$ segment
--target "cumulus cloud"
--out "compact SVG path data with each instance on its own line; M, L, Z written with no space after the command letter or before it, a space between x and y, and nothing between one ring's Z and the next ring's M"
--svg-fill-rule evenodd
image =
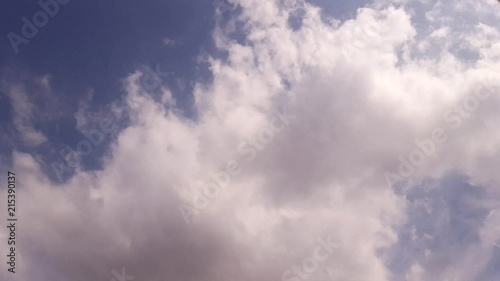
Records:
M23 203L20 213L19 280L109 280L123 268L139 280L304 280L306 275L311 280L396 280L386 253L399 245L402 229L408 225L415 202L408 199L408 190L400 194L384 174L397 174L402 159L410 159L411 152L420 148L415 142L431 138L434 130L440 127L447 137L403 182L412 190L429 179L439 181L451 172L459 172L472 185L485 191L474 203L486 210L494 208L484 197L498 197L500 141L496 124L499 102L498 27L472 16L464 21L473 29L457 34L453 13L490 15L493 1L476 2L472 8L453 10L446 21L440 22L437 16L445 12L436 4L423 14L412 10L412 1L382 1L358 10L356 18L343 22L323 17L319 8L300 0L235 0L230 3L239 7L233 21L241 23L246 41L232 40L234 28L217 27L213 37L217 46L228 53L227 58L209 57L213 82L197 84L194 90L196 118L184 117L167 91L163 100L152 97L139 86L140 74L136 73L125 79L126 103L120 109L130 117L130 124L120 132L104 159L103 169L98 171L79 171L65 183L53 184L31 154L15 151L12 168L22 181L18 193ZM479 241L481 249L468 248L453 260L432 259L430 247L426 260L412 260L401 275L408 280L429 280L440 277L475 281L487 265L495 245ZM229 161L236 161L241 169L207 206L198 210L196 201L205 198L213 174L225 170ZM304 259L311 255L321 237L328 237L339 246L310 275ZM295 116L264 145L260 131L273 125L277 112L285 110ZM499 237L480 224L474 230L480 241L491 241ZM453 44L463 46L477 53L474 61L460 56ZM192 223L187 225L179 208L180 204L190 206ZM300 25L292 28L288 19L300 9ZM431 30L418 28L417 20L426 20L436 26ZM78 125L87 126L82 103ZM478 94L487 98L476 98L473 111L470 96ZM488 224L499 222L496 216L489 216ZM41 137L32 132L30 139L42 141ZM293 267L293 274L282 275Z

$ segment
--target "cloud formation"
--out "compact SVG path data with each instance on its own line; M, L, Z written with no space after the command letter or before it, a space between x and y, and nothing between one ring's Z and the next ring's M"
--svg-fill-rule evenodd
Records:
M159 100L140 87L141 72L133 74L123 80L127 103L120 109L130 117L130 124L119 132L103 160L103 169L96 171L78 170L67 182L56 184L50 181L32 154L14 151L12 168L20 179L19 280L109 280L123 268L139 280L362 280L381 281L403 276L407 280L479 280L496 250L493 241L500 236L483 225L474 225L480 249L467 245L460 255L443 259L432 258L433 247L427 248L429 260L413 258L398 276L390 265L389 252L400 245L403 230L411 221L415 202L407 196L430 179L438 183L451 173L459 173L467 183L484 192L473 202L479 209L492 210L496 207L487 198L499 198L500 136L495 125L499 117L500 96L499 33L494 10L496 1L478 1L470 5L463 1L447 10L448 1L422 5L428 9L423 12L412 8L415 1L379 1L358 10L356 18L343 22L325 16L318 7L299 0L235 0L230 3L239 7L230 23L219 23L214 32L214 40L219 48L227 53L227 58L208 57L214 81L196 84L194 91L195 119L181 115L167 89ZM390 184L383 175L397 171L403 157L408 157L418 146L414 141L428 138L436 128L446 128L447 141L435 149L405 182ZM207 207L192 217L192 223L187 225L178 204L193 205L213 179L210 175L226 168L228 161L236 159L242 169ZM248 157L239 150L241 143L253 139L276 118L275 110L285 108L295 117L264 146L253 145L255 155ZM315 271L308 272L302 264L326 236L338 245ZM16 128L35 144L45 140L22 121ZM487 101L479 101L474 111L465 111L468 96L489 93ZM289 18L298 15L299 24L291 28ZM488 216L488 224L500 223L498 216ZM244 42L233 39L235 32L244 34ZM89 127L79 111L79 125ZM19 107L18 114L29 114L30 110ZM0 277L8 278L2 263ZM395 187L407 185L402 193ZM438 232L427 235L446 235Z

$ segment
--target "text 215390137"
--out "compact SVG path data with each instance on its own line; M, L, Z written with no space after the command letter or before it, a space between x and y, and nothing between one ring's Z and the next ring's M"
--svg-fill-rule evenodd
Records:
M7 229L9 230L8 241L7 239L8 246L7 263L9 266L8 271L15 274L16 264L16 225L17 221L16 214L16 175L12 172L8 171L8 178L7 206L7 212L8 216L7 221Z

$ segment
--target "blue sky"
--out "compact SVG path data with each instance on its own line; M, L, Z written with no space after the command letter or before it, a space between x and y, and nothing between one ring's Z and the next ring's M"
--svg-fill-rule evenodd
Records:
M38 73L52 75L54 89L60 92L77 91L77 95L84 96L90 87L96 91L97 103L117 98L121 89L118 81L141 65L154 66L159 65L162 71L175 72L177 77L187 79L196 75L196 59L200 52L211 48L210 32L214 24L212 4L206 2L184 1L148 1L140 4L136 1L85 1L72 1L60 8L56 16L51 19L28 44L19 46L20 53L15 55L9 41L2 40L2 63ZM29 17L42 8L30 2L8 1L8 9L2 9L4 21L2 25L2 33L13 32L20 34L23 16ZM164 44L164 37L182 41L182 45L170 49Z
M498 280L500 273L500 188L500 138L498 131L500 96L500 6L496 0L471 1L385 0L234 0L196 1L188 0L24 1L3 0L0 15L0 143L0 181L6 182L5 171L14 171L18 178L19 220L16 273L12 275L6 262L0 264L0 280L119 280L125 271L132 280L261 280L480 281ZM13 43L13 36L26 36L23 25L44 19L43 5L49 5L53 14L26 43ZM6 233L3 228L0 235L2 257L7 252ZM7 188L1 187L1 198L7 198Z
M52 95L57 106L40 110L60 111L59 117L43 122L40 129L55 141L74 146L81 136L76 129L73 113L76 109L79 101L87 96L90 90L94 93L90 107L97 109L123 96L121 80L137 69L147 67L169 73L162 83L170 85L179 103L188 113L192 102L191 89L194 78L211 79L205 64L196 62L200 53L212 51L211 31L214 25L214 5L208 2L190 1L149 1L142 3L135 1L84 1L72 1L61 6L58 12L37 34L28 44L21 44L17 55L9 40L2 40L0 47L1 52L0 60L5 72L18 72L9 77L13 80L22 80L22 76L49 76L51 80ZM41 10L41 6L25 1L5 1L9 4L2 12L2 33L22 33L22 17L32 18L35 13ZM12 115L7 103L2 103L2 117L0 121L5 129L12 121ZM164 41L165 37L177 41L177 45L167 46ZM179 87L177 80L183 81L184 87Z
M189 118L194 117L192 92L194 83L204 80L208 81L212 78L206 62L200 60L200 56L208 54L218 57L224 57L224 53L215 48L212 35L216 20L226 21L234 6L228 2L172 1L157 1L140 2L134 1L70 1L65 5L60 4L57 13L37 33L27 44L21 44L15 47L9 39L0 41L0 62L10 80L25 82L22 77L31 76L50 76L53 102L58 105L40 106L39 111L60 111L57 117L34 124L58 145L54 150L59 150L62 145L76 146L82 136L77 130L73 114L81 100L86 98L90 91L94 94L90 106L95 111L125 95L121 82L123 78L138 69L147 69L164 73L161 83L171 90L179 106ZM28 18L32 23L34 14L42 10L40 4L18 1L7 1L8 8L2 10L1 18L5 19L1 27L2 34L15 33L22 36L23 17ZM342 1L326 2L317 1L312 3L319 5L324 9L323 14L344 20L354 16L356 9L367 1L355 1L348 3ZM12 122L12 113L8 103L3 102L0 123L6 129ZM92 169L100 167L98 160L102 153L93 153L84 162L86 168ZM46 162L52 162L54 156L43 150L37 151ZM10 145L6 144L3 151L10 155L12 147L4 149ZM216 19L215 10L220 9L221 17ZM232 35L237 38L239 32Z

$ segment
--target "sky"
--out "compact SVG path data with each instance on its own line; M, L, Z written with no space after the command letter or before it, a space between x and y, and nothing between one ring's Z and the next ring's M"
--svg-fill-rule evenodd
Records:
M12 281L164 281L168 280L397 281L491 281L500 279L500 131L500 3L495 0L210 0L206 1L186 0L51 0L29 1L0 0L0 181L0 215L5 225L0 228L0 280ZM15 174L16 192L15 264L9 264L12 232L7 228L10 171Z

